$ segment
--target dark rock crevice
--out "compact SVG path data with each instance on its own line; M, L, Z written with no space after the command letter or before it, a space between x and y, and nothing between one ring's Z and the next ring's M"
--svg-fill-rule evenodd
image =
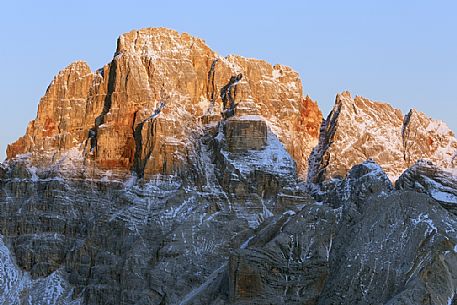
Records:
M210 102L210 104L209 113L213 113L214 109L215 102L217 98L216 91L217 91L217 87L215 83L215 68L218 61L218 59L214 59L211 65L210 69L208 73L207 90L207 98Z
M140 122L134 129L133 135L135 143L135 150L133 164L133 170L137 175L138 178L143 178L146 165L151 156L153 148L153 142L155 126L155 120L147 122ZM143 130L145 127L146 124L146 131L148 135L147 137L143 137Z
M228 83L221 89L220 94L223 104L223 117L227 119L234 115L235 108L236 106L235 102L237 91L237 86L240 81L243 77L241 73L239 74L231 77Z
M334 108L328 116L327 119L323 120L320 128L318 145L314 148L309 160L308 182L317 184L323 182L325 178L325 170L331 160L329 155L327 152L334 139L337 128L337 123L339 115L341 111L342 103L337 103Z
M411 119L412 115L412 111L411 111L406 115L405 115L402 128L402 133L403 155L404 160L407 164L408 166L411 165L411 159L410 154L409 152L412 145L414 145L415 144L410 141L407 140L411 138L411 132L412 132L409 126Z
M94 126L90 129L88 134L88 138L86 144L88 140L90 144L90 153L97 157L97 139L99 128L103 123L104 125L106 115L108 114L111 108L112 104L112 94L114 93L117 74L117 64L116 60L113 60L110 65L109 69L108 80L108 90L104 100L104 103L102 111L99 116L96 117Z

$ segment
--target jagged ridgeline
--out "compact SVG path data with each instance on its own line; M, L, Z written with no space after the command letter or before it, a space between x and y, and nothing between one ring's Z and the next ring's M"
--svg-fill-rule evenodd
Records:
M198 141L204 127L220 120L221 111L227 117L233 115L236 103L240 113L245 112L263 116L269 123L288 151L296 160L299 174L306 177L308 157L312 149L317 143L317 134L322 118L316 103L303 96L301 81L298 74L290 68L280 65L272 66L264 61L236 56L222 57L210 49L203 40L167 29L145 29L120 35L115 56L111 62L94 74L84 62L73 63L57 75L40 102L37 118L31 122L25 136L9 146L7 154L10 159L22 154L31 153L30 161L38 166L49 160L48 165L64 158L69 154L87 167L82 166L83 175L93 177L93 168L102 170L94 175L102 176L107 169L123 177L134 171L140 177L161 174L166 175L173 174L196 175L193 160L197 157ZM158 106L161 101L167 105L156 119L145 121Z
M234 304L457 304L457 177L457 140L446 125L412 109L406 116L390 105L352 96L348 92L338 93L333 111L324 121L316 102L303 93L300 76L290 68L240 56L222 57L210 49L203 40L163 28L148 28L121 35L112 61L94 72L82 61L71 64L55 77L40 102L36 119L29 123L26 134L7 148L7 162L0 165L0 304L91 304L223 305Z

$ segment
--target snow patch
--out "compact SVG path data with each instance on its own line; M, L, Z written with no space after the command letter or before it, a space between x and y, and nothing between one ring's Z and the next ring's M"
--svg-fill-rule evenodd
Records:
M425 213L420 213L417 218L411 220L412 223L417 226L418 224L423 223L427 224L428 226L426 233L427 234L435 230L436 231L438 231L432 220L433 219L430 219L429 215Z
M219 55L218 55L217 59L218 59L229 67L233 72L237 74L242 73L242 71L241 67L234 62L235 61L235 57L232 55L226 56L228 57L223 57Z
M256 121L264 121L263 117L258 115L244 115L242 116L236 117L237 120Z
M454 195L449 193L437 190L431 190L430 194L431 196L432 197L438 201L446 202L449 203L453 203L457 204L457 196Z
M272 78L277 79L283 76L282 75L282 74L280 70L273 69L272 74Z
M38 175L37 174L37 168L33 166L32 166L28 168L28 170L31 175L31 179L33 182L37 182L39 179Z
M126 181L125 179L124 185L123 183L124 188L130 188L134 186L137 180L138 179L136 175L131 175Z
M286 86L287 86L287 89L293 91L291 90L296 90L297 88L297 86L295 82L288 82Z
M455 190L442 184L437 181L430 178L426 176L424 176L424 180L427 185L429 188L429 195L435 199L435 200L448 203L453 203L457 204L457 196L454 194Z
M23 272L16 264L13 258L14 257L8 248L4 243L2 234L0 237L0 304L34 304L40 305L75 304L80 304L79 300L72 300L71 296L73 291L58 270L44 278L32 279L31 275L27 272ZM28 303L21 301L28 294Z
M429 132L434 132L438 134L447 135L448 135L453 132L449 129L449 128L443 121L437 120L431 120L429 124L426 128L426 131Z
M267 144L265 148L258 150L250 150L244 153L238 154L233 154L221 149L221 152L231 165L238 169L243 177L247 177L249 174L257 169L277 175L293 177L295 173L295 162L286 150L283 145L274 133L268 130L267 135ZM221 130L218 134L222 134Z
M250 241L255 237L253 236L250 237L245 241L241 244L240 249L244 249L248 247L246 246L248 246Z

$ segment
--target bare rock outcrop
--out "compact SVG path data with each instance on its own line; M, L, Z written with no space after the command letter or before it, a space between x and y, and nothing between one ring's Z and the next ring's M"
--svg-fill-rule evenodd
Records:
M37 156L53 150L60 152L66 151L85 141L88 127L84 125L88 114L88 97L96 75L92 73L89 67L85 62L78 61L73 63L64 69L54 78L40 102L38 108L37 118L28 124L26 135L7 147L7 152L8 158L14 157L21 154L32 152Z
M383 196L369 197L359 215L342 215L342 221L333 242L328 279L320 295L318 304L450 304L455 301L456 282L454 276L457 255L454 249L457 241L454 230L456 223L455 216L448 212L427 195L409 191L395 191Z
M407 167L411 166L417 161L423 158L426 158L440 167L444 169L448 169L452 170L457 168L457 140L454 134L444 122L431 119L424 114L413 109L405 116L403 132L404 154L404 159Z
M431 161L419 160L402 174L396 183L396 188L400 190L413 190L418 192L427 194L442 204L446 208L457 214L457 177L451 173L443 170L435 165Z
M378 163L392 180L398 178L403 171L420 159L431 159L441 167L449 169L456 168L457 140L452 132L443 122L433 120L413 109L405 116L398 110L388 104L376 102L357 96L353 99L348 91L337 95L335 105L328 117L321 126L320 141L311 158L309 179L313 182L320 182L333 178L343 178L351 167L368 159L372 159Z
M244 151L254 149L258 150L263 148L266 146L267 138L267 129L266 122L257 116L244 116L240 117L233 117L227 120L224 125L224 134L227 141L229 152Z
M329 266L328 262L336 227L337 215L334 210L324 206L308 203L304 209L296 213L292 211L270 220L256 235L249 243L246 249L240 249L231 255L228 268L229 282L229 299L231 304L316 304L327 278L329 271Z
M236 56L222 57L210 49L203 40L163 28L149 28L123 34L119 38L115 56L109 64L93 73L84 62L73 63L57 75L40 102L37 118L29 124L26 135L8 147L8 160L29 152L34 166L48 165L67 158L69 154L81 164L79 171L92 176L97 170L119 172L122 176L133 170L141 177L157 174L177 174L192 170L191 160L196 152L197 138L204 124L216 118L227 101L248 105L264 118L296 161L299 174L304 177L307 171L308 157L312 149L316 145L321 117L317 104L308 97L303 97L301 81L297 73L290 68L280 65L272 66L264 61ZM158 116L150 118L162 101L165 105ZM238 75L235 81L230 83L230 79Z
M333 111L324 123L316 103L303 95L299 75L289 68L239 56L220 57L200 39L165 29L143 29L120 36L112 62L93 73L84 62L76 62L57 75L40 102L37 118L29 124L26 135L8 147L8 161L0 165L0 304L124 305L133 304L178 305L333 304L457 304L457 184L455 175L456 139L444 123L434 121L413 109L407 116L390 106L346 93L339 94ZM394 186L391 181L409 167ZM302 181L308 171L310 178L315 184ZM414 163L419 157L430 160Z

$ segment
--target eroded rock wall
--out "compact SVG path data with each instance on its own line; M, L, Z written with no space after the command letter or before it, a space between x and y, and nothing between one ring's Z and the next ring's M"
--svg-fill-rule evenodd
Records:
M188 161L196 150L196 139L207 116L220 113L226 92L222 90L232 76L242 75L242 79L230 88L230 96L237 103L250 102L266 120L296 161L299 174L305 177L307 170L308 156L317 142L317 131L322 117L317 105L308 97L303 97L301 81L298 74L290 68L280 65L273 66L264 61L236 56L222 57L210 49L203 40L163 28L149 28L120 35L115 56L109 64L93 73L85 63L79 62L72 64L59 73L40 102L37 118L29 124L26 135L8 147L8 159L30 152L35 165L49 164L64 157L69 150L74 149L80 154L82 163L104 170L136 171L139 176L159 174L174 174L189 170L192 166ZM155 120L146 120L163 100L166 106Z
M337 95L335 105L328 117L321 126L320 141L311 158L310 165L310 182L320 182L333 178L339 178L344 177L351 167L368 159L372 159L378 163L388 175L391 180L395 181L403 171L420 159L430 159L440 167L451 170L457 168L457 140L452 132L443 122L430 119L424 114L413 109L405 117L400 110L385 103L375 102L359 96L353 98L348 91Z

